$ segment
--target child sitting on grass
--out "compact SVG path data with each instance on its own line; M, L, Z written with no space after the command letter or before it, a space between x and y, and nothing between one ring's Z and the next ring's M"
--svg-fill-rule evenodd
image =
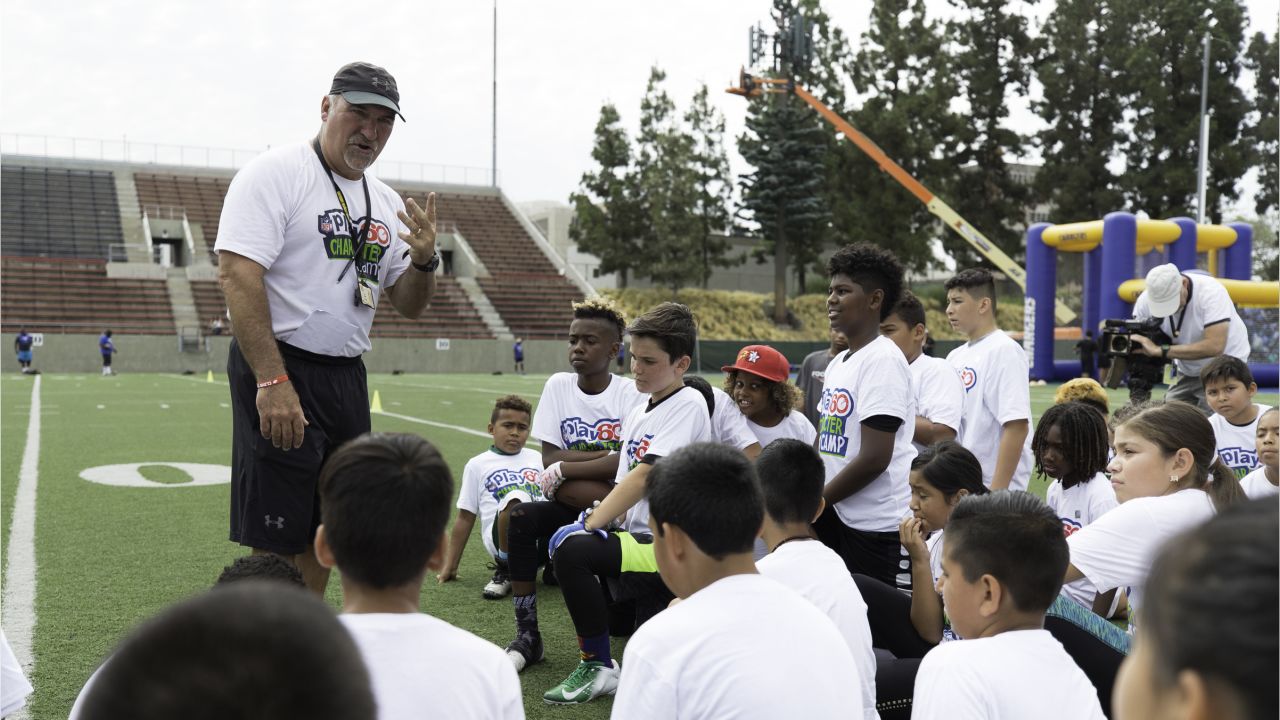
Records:
M1258 388L1246 363L1235 357L1224 355L1213 359L1203 368L1200 377L1204 387L1207 402L1214 413L1209 419L1215 435L1217 455L1240 479L1258 466L1255 444L1256 427L1261 414L1270 408L1252 401Z
M470 459L464 468L457 504L458 516L449 539L447 559L436 580L441 583L456 579L458 565L478 514L481 520L481 536L486 550L494 560L495 573L481 593L485 599L501 599L511 592L507 558L508 549L507 530L512 510L517 505L543 499L537 478L542 469L542 457L538 452L524 446L530 431L531 405L517 395L508 395L496 401L488 427L493 442L487 451Z

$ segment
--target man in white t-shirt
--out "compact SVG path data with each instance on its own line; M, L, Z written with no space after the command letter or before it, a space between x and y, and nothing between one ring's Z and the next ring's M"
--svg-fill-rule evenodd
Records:
M326 462L321 481L323 523L316 532L316 556L325 567L340 569L344 612L340 617L363 655L377 703L379 720L405 720L424 716L482 718L523 718L522 694L516 672L500 647L420 611L422 584L428 570L441 570L446 549L445 532L453 489L450 469L436 448L418 436L406 434L368 434L342 447Z
M964 391L963 411L957 440L977 457L983 469L985 483L993 490L1027 488L1032 466L1028 361L1024 349L997 327L995 287L991 273L984 269L966 269L946 282L948 303L946 312L952 327L966 336L969 341L949 353L947 360L959 375Z
M762 535L769 553L756 561L759 572L796 591L829 617L837 626L857 666L864 704L861 715L865 720L877 720L875 679L876 664L866 602L839 555L813 537L810 526L823 509L822 492L825 472L822 460L810 445L797 440L784 438L767 445L755 463L765 509Z
M386 145L400 110L396 81L383 69L363 62L342 66L320 105L321 128L315 139L262 153L237 173L227 192L216 241L220 274L235 338L229 352L228 371L232 392L233 435L230 539L255 550L293 557L314 593L323 593L329 574L317 564L310 546L316 525L316 481L322 462L332 449L370 429L368 390L361 355L370 349L369 332L382 289L399 314L419 318L432 295L439 258L436 251L434 194L424 210L366 172Z
M857 243L835 252L827 264L831 291L827 301L829 321L848 339L849 350L833 359L825 372L817 446L826 466L825 510L814 524L818 538L841 556L850 572L867 575L892 586L898 583L901 547L897 526L908 511L910 462L917 455L912 443L916 412L909 367L902 352L878 330L902 292L903 269L893 253L868 243Z
M608 612L597 577L616 581L623 598L636 600L636 623L641 624L671 601L671 592L657 575L645 486L655 464L684 446L712 439L708 399L681 379L691 363L696 335L695 317L686 306L667 301L639 317L629 327L633 373L638 390L650 393L650 401L633 409L623 420L623 441L614 488L598 505L583 512L576 521L557 530L548 544L557 576L577 637L582 658L577 668L563 681L543 694L544 700L552 704L580 704L616 690L620 668L611 656Z
M1247 362L1250 351L1248 332L1225 288L1216 279L1197 271L1181 273L1174 264L1165 264L1152 269L1147 275L1145 288L1134 303L1133 316L1135 320L1161 319L1161 327L1172 340L1171 344L1158 347L1150 340L1139 335L1132 335L1137 351L1151 356L1172 359L1179 377L1164 398L1197 404L1205 411L1209 410L1200 376L1201 371L1211 358L1226 354Z
M758 573L751 557L752 544L763 519L762 496L751 465L741 454L719 444L701 443L685 447L656 464L645 487L654 531L653 553L663 580L682 601L654 617L637 631L627 645L623 673L611 716L618 720L686 720L723 717L802 718L848 717L861 714L866 705L861 672L833 621L810 602L782 584Z
M927 336L926 315L922 304L913 293L905 290L887 318L880 325L880 332L894 342L903 352L910 367L917 415L914 421L914 445L918 452L937 442L955 439L960 426L964 401L964 390L955 371L946 360L925 355L922 350Z
M998 492L961 499L948 521L940 587L948 619L963 641L942 643L925 655L916 676L911 718L918 720L949 720L953 718L1025 718L1075 720L1105 719L1096 688L1056 638L1043 628L1046 612L1059 593L1062 574L1068 566L1068 549L1056 514L1035 496L1025 492Z

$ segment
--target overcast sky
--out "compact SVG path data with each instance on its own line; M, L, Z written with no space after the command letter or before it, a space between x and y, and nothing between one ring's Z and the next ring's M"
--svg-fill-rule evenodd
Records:
M80 0L5 0L0 6L0 132L254 150L308 138L318 127L320 102L337 67L356 58L385 66L398 80L406 122L397 126L382 160L476 168L426 171L430 179L483 181L490 164L493 6L492 1L388 0L383 2L119 0L91 3ZM639 101L653 63L668 72L667 88L682 111L700 82L710 84L713 100L727 117L730 140L740 134L747 101L724 93L746 60L748 26L768 19L769 0L648 0L641 2L562 0L519 2L499 2L497 164L502 189L516 201L565 200L591 162L592 133L602 102L614 101L631 131L638 125ZM826 10L852 39L866 28L869 0L827 0ZM1253 28L1274 36L1279 0L1246 0ZM1015 123L1031 130L1035 119L1020 109ZM732 141L728 143L735 173L744 170ZM949 13L947 0L930 0L930 8ZM80 152L93 152L93 143L79 143Z

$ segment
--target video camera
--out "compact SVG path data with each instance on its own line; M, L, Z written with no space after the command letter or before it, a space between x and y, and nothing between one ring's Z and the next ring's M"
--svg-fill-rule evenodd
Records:
M1118 388L1127 373L1130 398L1136 402L1144 402L1150 399L1152 387L1163 380L1165 366L1169 361L1158 356L1150 356L1137 351L1139 346L1133 340L1134 335L1145 337L1157 346L1171 343L1171 339L1162 329L1162 320L1153 318L1148 320L1112 319L1105 320L1100 339L1101 365L1104 370L1103 384L1109 388Z

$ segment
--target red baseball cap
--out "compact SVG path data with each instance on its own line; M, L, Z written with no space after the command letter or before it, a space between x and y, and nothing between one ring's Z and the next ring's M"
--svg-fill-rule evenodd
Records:
M752 374L773 382L782 382L788 379L790 371L789 363L783 354L770 346L762 345L750 345L740 349L735 364L723 366L721 371L728 372L737 370Z

